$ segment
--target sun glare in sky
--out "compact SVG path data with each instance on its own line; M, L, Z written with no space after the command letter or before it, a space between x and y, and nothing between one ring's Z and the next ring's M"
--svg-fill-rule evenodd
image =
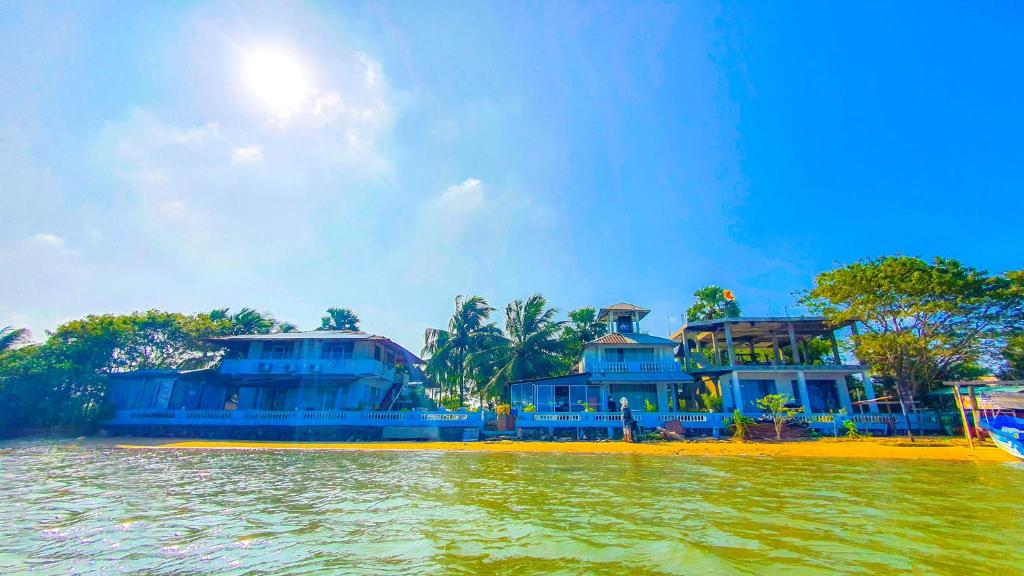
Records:
M274 47L258 47L248 52L245 57L244 66L244 77L249 88L257 99L275 114L282 117L288 117L298 112L311 91L308 75L300 59L287 50Z

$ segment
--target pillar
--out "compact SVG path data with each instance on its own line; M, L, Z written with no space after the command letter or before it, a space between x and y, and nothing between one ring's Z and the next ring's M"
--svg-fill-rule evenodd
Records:
M772 332L773 358L773 365L778 366L781 362L781 352L778 343L778 339L776 333Z
M873 382L866 372L862 372L861 375L863 381L865 393L865 400L873 401L868 404L870 413L876 414L880 411L877 404L873 402L876 399Z
M841 405L849 415L853 413L851 399L845 377L841 377L836 380L837 393Z
M834 330L829 333L834 360L836 365L842 365L842 361L837 341Z
M738 409L743 413L743 403L740 383L737 371L732 371L731 376L732 392L734 404L734 408Z
M796 373L797 377L798 392L800 396L801 406L804 413L811 413L811 408L804 371L799 369Z
M683 367L683 372L689 372L691 368L690 359L690 352L688 342L686 336L685 329L682 334L682 344L684 362Z
M792 324L788 322L787 326L788 336L790 343L792 359L793 364L798 365L802 364L798 343L795 335L795 331Z
M717 345L717 338L715 332L711 332L712 338L712 342L715 365L721 367L722 363L719 349Z
M727 356L730 366L736 366L734 348L731 330L731 325L728 323L724 323L724 329L726 342Z
M667 411L667 406L664 405L668 396L667 387L666 383L656 383L657 404L657 408L659 412Z

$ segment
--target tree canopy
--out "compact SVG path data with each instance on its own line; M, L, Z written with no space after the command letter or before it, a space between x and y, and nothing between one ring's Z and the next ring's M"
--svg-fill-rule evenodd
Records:
M494 310L482 296L456 296L454 313L449 320L447 329L428 328L425 332L425 343L422 354L428 358L426 369L427 375L449 392L456 392L459 404L464 402L468 384L474 381L474 376L477 371L471 360L474 356L485 350L492 348L501 336L501 332L490 319L490 315Z
M337 330L358 331L360 319L351 309L347 308L332 307L327 309L326 313L321 319L321 325L319 330Z
M857 357L871 365L876 374L895 383L901 389L920 394L970 365L991 359L991 351L999 350L1001 342L1021 321L1024 308L1024 271L995 275L963 265L956 260L937 258L930 263L915 257L890 256L863 260L817 275L813 289L804 293L801 302L814 312L822 314L834 324L857 322L861 329L853 339Z
M738 317L742 314L739 304L734 300L727 299L725 289L715 285L709 285L694 292L694 302L687 311L687 321L692 322L734 317Z
M583 353L585 344L606 335L608 331L607 323L597 321L597 311L591 307L583 307L569 312L569 320L564 324L559 336L562 346L562 354L566 367L571 367L579 361Z
M563 355L563 345L558 336L566 322L554 320L558 310L548 306L547 300L540 294L535 294L524 300L515 300L506 306L504 337L496 342L496 346L480 354L481 361L494 367L487 387L493 393L500 390L510 381L554 375L564 369Z

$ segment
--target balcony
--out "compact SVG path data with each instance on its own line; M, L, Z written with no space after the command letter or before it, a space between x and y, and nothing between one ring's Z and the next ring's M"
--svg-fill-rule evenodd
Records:
M636 381L648 382L653 381L678 382L689 381L690 377L683 372L681 364L674 362L642 361L634 362L595 362L585 363L584 370L591 373L593 380Z
M390 380L395 379L395 368L389 368L382 362L370 359L329 360L296 358L292 359L224 359L219 372L224 375L255 376L267 375L272 376L310 376L321 375L362 377L367 376L375 376Z

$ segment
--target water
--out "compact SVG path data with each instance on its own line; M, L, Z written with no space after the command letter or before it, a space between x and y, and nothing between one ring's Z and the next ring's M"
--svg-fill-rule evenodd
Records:
M43 441L7 444L14 451L0 456L0 573L65 574L71 573L362 574L532 574L827 573L966 573L972 556L992 573L1023 573L1018 544L1024 541L1024 469L1021 465L792 459L409 452L129 451L102 444L71 446Z

